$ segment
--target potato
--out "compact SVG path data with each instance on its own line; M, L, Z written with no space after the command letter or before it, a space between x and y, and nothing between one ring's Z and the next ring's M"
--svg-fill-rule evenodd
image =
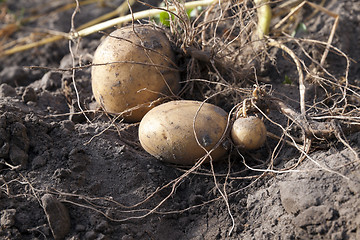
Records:
M186 100L178 100L165 103L154 108L146 114L140 123L139 128L139 139L142 146L148 153L163 161L176 164L189 165L193 165L197 160L205 155L206 151L199 146L195 137L193 125L194 117L195 119L195 132L200 144L207 150L211 149L218 143L226 129L227 123L227 113L222 109L212 104L206 103L201 106L201 102ZM226 152L226 150L221 143L211 154L213 161L219 160Z
M236 146L243 149L250 150L254 150L259 148L265 143L267 130L262 120L254 116L249 117L236 119L232 126L231 135L232 139Z
M174 63L174 55L168 39L163 33L149 26L134 25L135 33L131 26L117 29L104 39L95 52L93 60L92 75L92 90L96 100L107 112L115 114L123 113L124 119L129 122L137 122L153 107L160 102L161 98L177 93L179 89L179 74Z

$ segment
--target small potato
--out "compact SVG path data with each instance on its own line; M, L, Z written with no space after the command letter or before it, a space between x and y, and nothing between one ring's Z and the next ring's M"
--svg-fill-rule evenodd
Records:
M227 113L222 109L214 105L207 103L201 105L202 102L185 100L173 101L158 106L149 111L144 117L140 123L139 130L139 139L142 146L148 153L163 161L176 164L189 165L193 165L197 160L205 155L206 151L200 147L196 140L194 131L200 144L208 151L214 147L219 141L226 130L227 122ZM211 154L213 161L219 160L226 152L226 150L221 143ZM195 127L192 126L195 118Z
M239 147L243 149L250 150L254 150L259 148L265 143L267 130L262 120L254 116L243 118L238 118L233 124L231 132L231 136L234 143Z
M96 101L108 112L116 114L122 113L125 121L132 122L138 122L151 108L160 103L161 98L177 93L179 89L179 74L174 63L174 55L168 39L163 33L149 26L135 25L133 30L133 26L121 28L116 30L106 37L98 47L94 55L92 71L92 88Z

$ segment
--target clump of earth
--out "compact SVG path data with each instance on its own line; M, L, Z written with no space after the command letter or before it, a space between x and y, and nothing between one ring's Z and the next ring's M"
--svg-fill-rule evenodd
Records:
M158 190L184 173L185 168L164 163L147 154L141 147L138 140L136 124L117 123L116 128L106 116L89 112L90 123L79 110L74 92L71 73L57 70L73 67L67 41L59 41L0 59L0 239L120 239L124 240L139 239L337 239L360 239L360 168L353 151L343 145L336 139L328 143L330 147L312 151L306 159L295 169L281 173L268 173L258 177L263 173L245 167L242 158L236 157L231 158L231 169L236 175L226 178L228 164L226 160L214 164L217 184L226 189L228 206L217 190L208 164L183 179L172 192L171 187ZM349 80L360 86L360 46L360 6L357 1L331 1L325 3L326 8L341 15L333 44L357 62L350 65ZM94 100L91 90L90 67L76 71L75 78L81 104L92 111ZM69 32L72 10L53 14L49 17L40 18L30 26ZM76 50L83 62L91 63L93 53L100 42L101 34L94 34L82 39ZM309 30L322 36L332 27L333 19L323 14L316 14L309 24ZM95 7L83 5L75 20L79 25L110 11L109 7ZM277 160L275 165L287 167L297 162L293 148L289 147ZM8 7L14 11L47 2L39 0L8 3ZM326 62L334 70L344 71L345 63L335 54L330 54ZM293 85L276 84L276 77L282 74L274 69L273 78L275 89L286 94L296 91ZM347 133L347 142L358 153L360 142L360 132ZM254 168L260 163L250 155L244 154L245 162ZM158 204L170 194L170 198L157 209ZM48 69L28 68L28 66L42 66ZM12 37L21 37L22 32L18 31ZM286 61L279 56L279 62ZM142 6L135 6L139 11ZM50 11L44 7L43 12Z

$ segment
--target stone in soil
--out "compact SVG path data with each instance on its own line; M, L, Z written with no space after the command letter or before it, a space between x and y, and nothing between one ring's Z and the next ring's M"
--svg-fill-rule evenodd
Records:
M50 194L45 194L41 199L45 213L55 240L62 239L64 239L67 234L69 233L70 229L70 219L68 211L66 207L54 196Z

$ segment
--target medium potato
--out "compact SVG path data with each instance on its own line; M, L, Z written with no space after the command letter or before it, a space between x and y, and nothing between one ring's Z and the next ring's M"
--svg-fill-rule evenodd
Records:
M254 116L243 118L238 118L233 124L231 132L231 136L234 143L239 147L243 149L250 150L254 150L259 148L265 143L267 130L262 120Z
M139 130L139 139L142 146L147 152L159 159L168 162L177 164L190 165L194 164L197 160L206 154L206 151L199 146L195 137L193 125L194 117L195 119L195 132L200 144L206 149L209 150L215 146L221 138L227 126L227 113L222 109L214 105L206 103L201 106L201 102L184 100L172 101L158 106L149 111L144 117L140 123ZM215 161L221 158L227 152L221 143L219 147L214 150L211 155Z
M92 71L92 88L96 101L108 112L116 114L122 113L125 120L129 122L135 122L140 121L147 111L148 111L158 103L159 99L167 95L176 94L179 89L179 74L174 65L174 55L167 37L161 32L149 26L134 25L135 33L132 27L127 27L116 30L109 35L104 40L98 47L94 55Z

